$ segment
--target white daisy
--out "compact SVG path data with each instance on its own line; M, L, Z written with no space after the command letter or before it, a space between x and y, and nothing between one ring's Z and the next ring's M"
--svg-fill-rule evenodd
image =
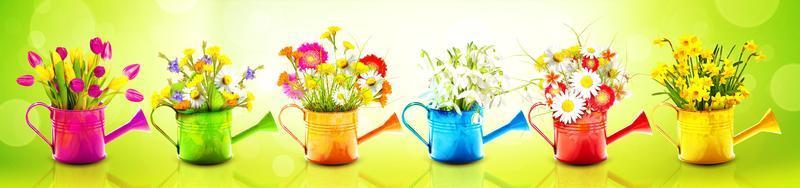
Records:
M544 60L547 64L547 69L560 72L561 71L565 71L565 70L568 66L567 59L564 55L551 49L547 49L545 53L546 55L544 59Z
M199 90L196 89L196 87L187 87L189 88L184 88L182 92L183 94L182 99L185 100L189 100L191 108L196 109L200 108L204 104L206 100L204 95L201 94Z
M581 117L584 112L585 108L585 100L577 96L577 93L573 92L568 92L557 95L553 100L551 107L554 112L553 117L558 119L560 122L568 124L573 123L579 118Z
M215 84L218 88L224 90L222 91L232 92L234 91L237 84L236 82L238 81L237 77L232 73L231 69L227 68L223 68L218 72L216 77L215 78Z
M601 85L601 80L598 74L594 72L587 69L582 69L581 71L575 72L571 75L571 81L570 79L571 88L583 99L587 99L592 96L596 95L600 85Z
M345 105L346 101L347 101L350 99L351 95L351 91L343 88L340 88L334 93L333 98L334 102L338 105Z
M614 63L610 64L608 69L604 71L605 76L607 76L609 81L613 82L615 84L619 84L623 85L627 83L629 78L629 76L625 69L618 63Z
M592 58L596 58L594 59L601 57L601 52L598 48L592 47L583 47L581 50L581 54L585 57Z
M366 73L359 75L362 77L358 80L358 84L363 87L369 88L375 94L379 93L382 88L383 82L383 78L379 75L377 71L372 70Z

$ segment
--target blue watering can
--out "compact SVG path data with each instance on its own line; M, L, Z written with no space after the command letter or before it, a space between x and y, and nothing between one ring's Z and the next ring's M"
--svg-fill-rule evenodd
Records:
M512 130L523 131L528 131L529 127L521 110L508 124L507 124L492 132L487 135L483 136L483 111L478 105L469 111L463 111L459 114L454 111L445 111L429 108L423 104L418 102L412 102L405 107L402 113L402 123L424 144L428 147L428 151L432 159L439 162L459 164L468 163L479 160L483 158L483 145ZM430 126L430 133L427 141L414 129L407 122L405 116L406 111L413 106L419 106L425 109L428 113L428 122Z

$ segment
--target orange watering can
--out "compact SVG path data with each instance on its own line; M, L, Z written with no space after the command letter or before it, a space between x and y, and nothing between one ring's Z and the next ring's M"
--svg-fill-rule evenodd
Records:
M697 164L714 164L723 163L731 160L735 157L733 146L761 132L766 132L780 134L781 132L779 126L770 108L760 122L734 136L733 135L733 128L734 112L732 108L722 110L704 111L686 111L669 104L663 104L656 107L667 106L672 107L677 113L678 135L679 141L676 141L671 137L660 127L656 126L659 133L663 135L666 139L676 146L678 150L680 160L690 163Z
M283 107L278 116L278 121L283 129L298 143L303 147L307 159L312 162L325 165L334 165L351 163L358 158L357 145L367 140L384 131L400 131L400 124L398 118L395 113L381 126L359 137L356 130L358 117L356 109L348 112L315 112L309 111L295 104L290 104ZM299 109L303 114L307 129L305 142L301 141L298 137L287 128L281 119L284 110L291 107Z

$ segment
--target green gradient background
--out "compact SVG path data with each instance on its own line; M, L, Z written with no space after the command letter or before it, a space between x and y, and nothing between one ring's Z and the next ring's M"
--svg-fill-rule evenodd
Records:
M3 1L0 5L2 32L0 83L0 119L7 121L0 129L0 185L4 187L118 187L194 186L277 187L481 187L566 187L607 186L612 187L739 186L775 187L800 184L800 165L796 122L800 120L800 83L800 59L793 55L800 51L799 40L800 2L771 0L755 1L694 1L688 0L654 1L621 0L611 1L457 1L435 2L416 0L398 2L356 0L333 2L319 0L279 1L144 0L140 1L35 0L31 1ZM386 109L362 108L359 131L366 132L411 101L425 88L425 78L415 75L423 62L417 54L421 48L440 54L446 47L464 44L470 40L497 45L498 52L505 57L504 67L513 78L531 78L532 66L515 55L521 54L518 43L533 52L540 52L553 44L567 45L574 40L563 24L581 27L591 23L590 40L597 45L611 44L622 54L630 72L641 74L632 80L633 96L614 108L610 116L609 133L623 127L640 109L650 109L664 99L648 95L661 89L646 76L656 62L670 60L668 49L652 47L653 37L665 35L674 39L684 34L697 34L708 48L715 42L729 45L755 39L770 59L749 67L747 85L753 96L737 108L735 131L741 131L756 122L768 108L772 108L782 127L783 135L758 135L736 146L737 159L726 164L711 166L698 166L678 162L675 148L659 135L632 135L608 147L609 160L593 166L569 166L553 161L551 148L540 138L532 133L512 133L487 145L485 160L469 165L445 165L430 161L423 145L405 131L376 137L359 148L361 158L353 164L334 167L318 166L305 161L300 147L284 133L260 133L234 146L234 160L215 166L196 166L178 161L171 145L156 132L128 134L107 146L108 159L96 164L79 166L59 164L51 159L48 148L25 125L23 117L27 104L47 98L39 88L21 88L13 80L21 74L33 74L26 61L25 51L32 50L43 53L60 45L88 49L88 40L95 35L111 41L114 47L113 73L118 74L123 64L142 63L142 74L130 85L148 95L162 87L166 65L156 56L159 51L175 56L187 47L198 48L202 39L220 45L238 66L264 64L268 69L260 73L253 88L258 98L254 112L235 110L234 133L243 130L269 111L275 112L289 102L273 84L279 72L287 66L277 54L280 48L315 39L329 24L342 26L344 35L363 41L368 39L371 52L386 56L395 90L392 101ZM492 130L518 110L526 109L537 99L516 93L505 98L505 104L488 112L487 130ZM134 104L117 101L109 107L107 124L109 131L128 119L139 105L149 112L149 102ZM651 113L651 122L662 124L674 135L674 112ZM171 111L157 111L157 120L171 134L176 133ZM33 120L47 135L50 131L46 111L38 109ZM292 112L284 116L295 130L300 128L300 113ZM425 133L423 112L415 111L413 123Z

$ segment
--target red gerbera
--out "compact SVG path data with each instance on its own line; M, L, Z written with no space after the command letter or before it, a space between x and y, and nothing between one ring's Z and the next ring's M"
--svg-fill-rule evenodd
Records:
M551 98L556 96L566 91L566 84L562 83L559 83L555 84L549 84L545 89L545 97L547 98Z
M381 76L381 77L385 77L386 73L387 70L386 65L383 59L374 55L375 54L370 54L360 59L359 62L361 62L368 66L369 66L376 69L377 71Z
M599 61L597 58L593 58L585 57L582 60L582 67L588 69L592 71L597 71L597 70L599 66Z
M597 95L591 97L588 102L590 110L597 112L604 112L606 111L614 104L615 100L615 94L612 88L606 85L601 85L599 88Z

